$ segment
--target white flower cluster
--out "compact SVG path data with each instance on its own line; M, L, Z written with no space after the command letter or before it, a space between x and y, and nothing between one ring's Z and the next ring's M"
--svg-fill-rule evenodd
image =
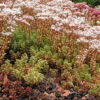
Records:
M90 41L88 40L84 37L80 37L79 40L78 38L76 42L81 43L88 43Z
M1 32L1 34L9 36L9 35L13 33L11 32Z
M33 16L25 15L23 15L23 19L27 19L34 20Z
M84 61L89 51L90 50L85 49L79 52L81 52L81 55L77 55L77 57L75 58L77 58L76 62L79 63Z
M52 25L51 28L52 29L57 30L55 31L60 31L62 28L56 25Z
M90 41L91 45L89 46L89 50L91 48L93 50L97 49L99 53L100 51L100 38L99 40L95 39Z

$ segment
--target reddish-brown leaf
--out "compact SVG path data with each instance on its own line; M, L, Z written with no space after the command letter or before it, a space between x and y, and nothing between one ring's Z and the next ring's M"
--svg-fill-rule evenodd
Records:
M56 99L55 93L51 93L50 95L52 99Z
M63 91L62 87L61 87L57 89L58 92L62 92Z
M56 87L60 86L59 85L59 83L55 83Z
M6 74L4 75L3 84L5 84L8 80L7 75Z
M86 97L85 96L80 99L84 100L82 99L86 100Z
M77 96L76 98L75 96L74 100L78 100Z
M70 93L70 91L69 90L65 90L62 92L66 92L61 95L67 97Z

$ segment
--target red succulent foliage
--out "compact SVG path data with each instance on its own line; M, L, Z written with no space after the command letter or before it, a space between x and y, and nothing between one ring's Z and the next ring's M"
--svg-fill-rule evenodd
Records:
M16 95L12 95L8 97L15 100L17 100L17 96Z
M84 80L81 86L84 88L87 88L87 84Z
M19 90L18 94L23 97L25 96L25 91L23 86L22 85L19 89Z
M2 77L3 78L1 74L0 76L0 81L2 81Z
M23 83L21 81L17 81L18 86L19 85Z
M31 87L27 87L25 91L25 93L28 97L28 95L31 91Z

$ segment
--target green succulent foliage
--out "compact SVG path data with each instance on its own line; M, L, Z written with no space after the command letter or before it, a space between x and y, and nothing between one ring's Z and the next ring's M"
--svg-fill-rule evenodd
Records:
M77 91L78 91L79 87L78 86L74 86L74 90Z
M57 60L56 63L57 68L62 68L63 60L62 58L61 58Z
M29 60L29 63L28 63L32 68L34 66L38 59L34 56L31 56Z
M52 57L53 56L51 51L48 51L47 53L47 57L46 55L47 59L51 59Z
M64 66L67 66L68 64L68 60L65 59L64 62Z
M44 46L44 49L46 52L51 51L53 50L53 46L51 46L47 44Z
M78 68L80 68L81 67L79 63L75 62L75 66Z
M50 38L46 38L48 37L49 30L47 29L44 36L43 35L42 40L40 44L40 45L42 48L46 45L50 45Z
M80 72L80 78L83 79L84 77L84 73L82 72Z
M97 85L92 84L94 85L91 85L91 87L89 91L88 92L89 95L98 96L96 95L100 94L100 84L95 84Z
M65 58L69 61L70 59L70 55L68 54L67 53Z
M65 84L67 82L63 81L60 81L61 85Z
M99 63L96 63L96 67L99 68Z
M86 64L84 64L84 71L82 72L87 73L89 72L89 66Z
M44 50L40 50L37 55L41 57L42 58L44 58L46 55L46 51Z
M91 82L92 76L91 78L91 74L85 74L85 79L87 82Z
M78 73L78 72L77 68L72 69L73 71L73 73Z
M24 76L24 72L23 72L21 67L19 71L19 69L15 69L13 70L13 74L17 79L22 80L23 78L22 77Z
M15 30L13 33L14 35L11 39L10 37L10 42L9 46L15 51L19 50L20 48L21 43L20 45L20 43L24 41L23 38L22 32L23 33L25 32L23 30L17 31L19 30Z
M62 56L65 57L66 57L66 52L67 50L65 46L63 46L62 52Z
M0 71L1 71L8 74L11 72L12 72L12 73L16 78L20 80L23 80L27 83L25 84L30 84L30 85L34 84L38 84L43 78L45 76L41 73L40 72L45 69L48 69L49 67L48 62L45 60L38 58L37 55L33 56L31 56L28 62L28 57L26 53L24 53L23 55L22 53L21 59L16 59L16 61L14 66L13 68L11 63L10 65L10 60L6 60L5 62L6 63L2 65ZM25 69L27 65L28 69L25 70ZM28 71L26 74L26 70Z
M58 54L57 53L53 53L53 58L56 59L58 58Z
M62 41L64 42L66 38L66 36L62 36Z
M43 70L48 70L49 69L49 65L47 64L46 63L43 67Z
M29 73L24 76L23 77L26 82L26 84L31 84L29 85L37 84L43 80L44 77L45 76L37 71L36 70L34 67L32 69L31 67L28 71L28 72Z
M26 62L27 64L28 58L28 56L25 52L23 55L22 53L21 60L23 60L25 64Z
M72 64L67 62L69 61L65 59L64 62L64 68L67 69L65 68L69 69L69 67L71 71L71 68Z
M67 84L67 86L72 87L73 86L73 82L68 81Z
M3 28L6 33L7 30L7 25L5 25L4 28Z
M35 56L38 50L35 50L34 46L31 46L29 51L31 56Z
M47 64L46 60L39 59L37 63L36 65L35 63L35 69L40 72L40 71L45 68L42 67L46 64Z
M76 60L76 58L75 56L72 60L72 64L74 64Z
M65 69L66 70L62 71L61 77L62 79L66 79L70 74L71 73L67 71L69 70Z
M24 63L22 60L16 59L15 66L15 68L19 69L23 67L23 63Z
M44 42L43 39L41 45L43 48L46 44L49 45L50 45L50 39L45 37L44 36Z
M100 73L100 68L98 68L98 72Z
M23 28L20 28L20 30L15 30L13 33L14 36L10 38L10 42L8 46L10 46L8 47L14 51L14 52L21 51L21 53L26 53L24 52L29 53L29 46L33 46L32 45L37 49L37 45L38 41L37 34L38 32L34 30L30 33L30 40L29 38L29 34L25 32L24 32Z
M0 71L2 71L4 73L9 74L9 71L7 70L13 71L12 68L12 64L10 64L10 60L7 59L4 63L4 64L1 65Z

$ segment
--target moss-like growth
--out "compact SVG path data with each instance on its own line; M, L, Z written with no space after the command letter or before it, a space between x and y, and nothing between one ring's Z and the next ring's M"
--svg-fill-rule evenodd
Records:
M15 52L20 51L21 53L25 53L25 51L28 55L29 53L29 47L33 45L35 49L39 47L37 47L38 41L37 34L38 32L34 30L30 33L31 37L29 39L29 35L25 32L24 31L22 27L20 30L15 30L13 33L13 37L10 38L9 47L9 49L11 49Z
M91 82L91 78L92 80L91 75L92 74L85 74L85 79L87 82Z

